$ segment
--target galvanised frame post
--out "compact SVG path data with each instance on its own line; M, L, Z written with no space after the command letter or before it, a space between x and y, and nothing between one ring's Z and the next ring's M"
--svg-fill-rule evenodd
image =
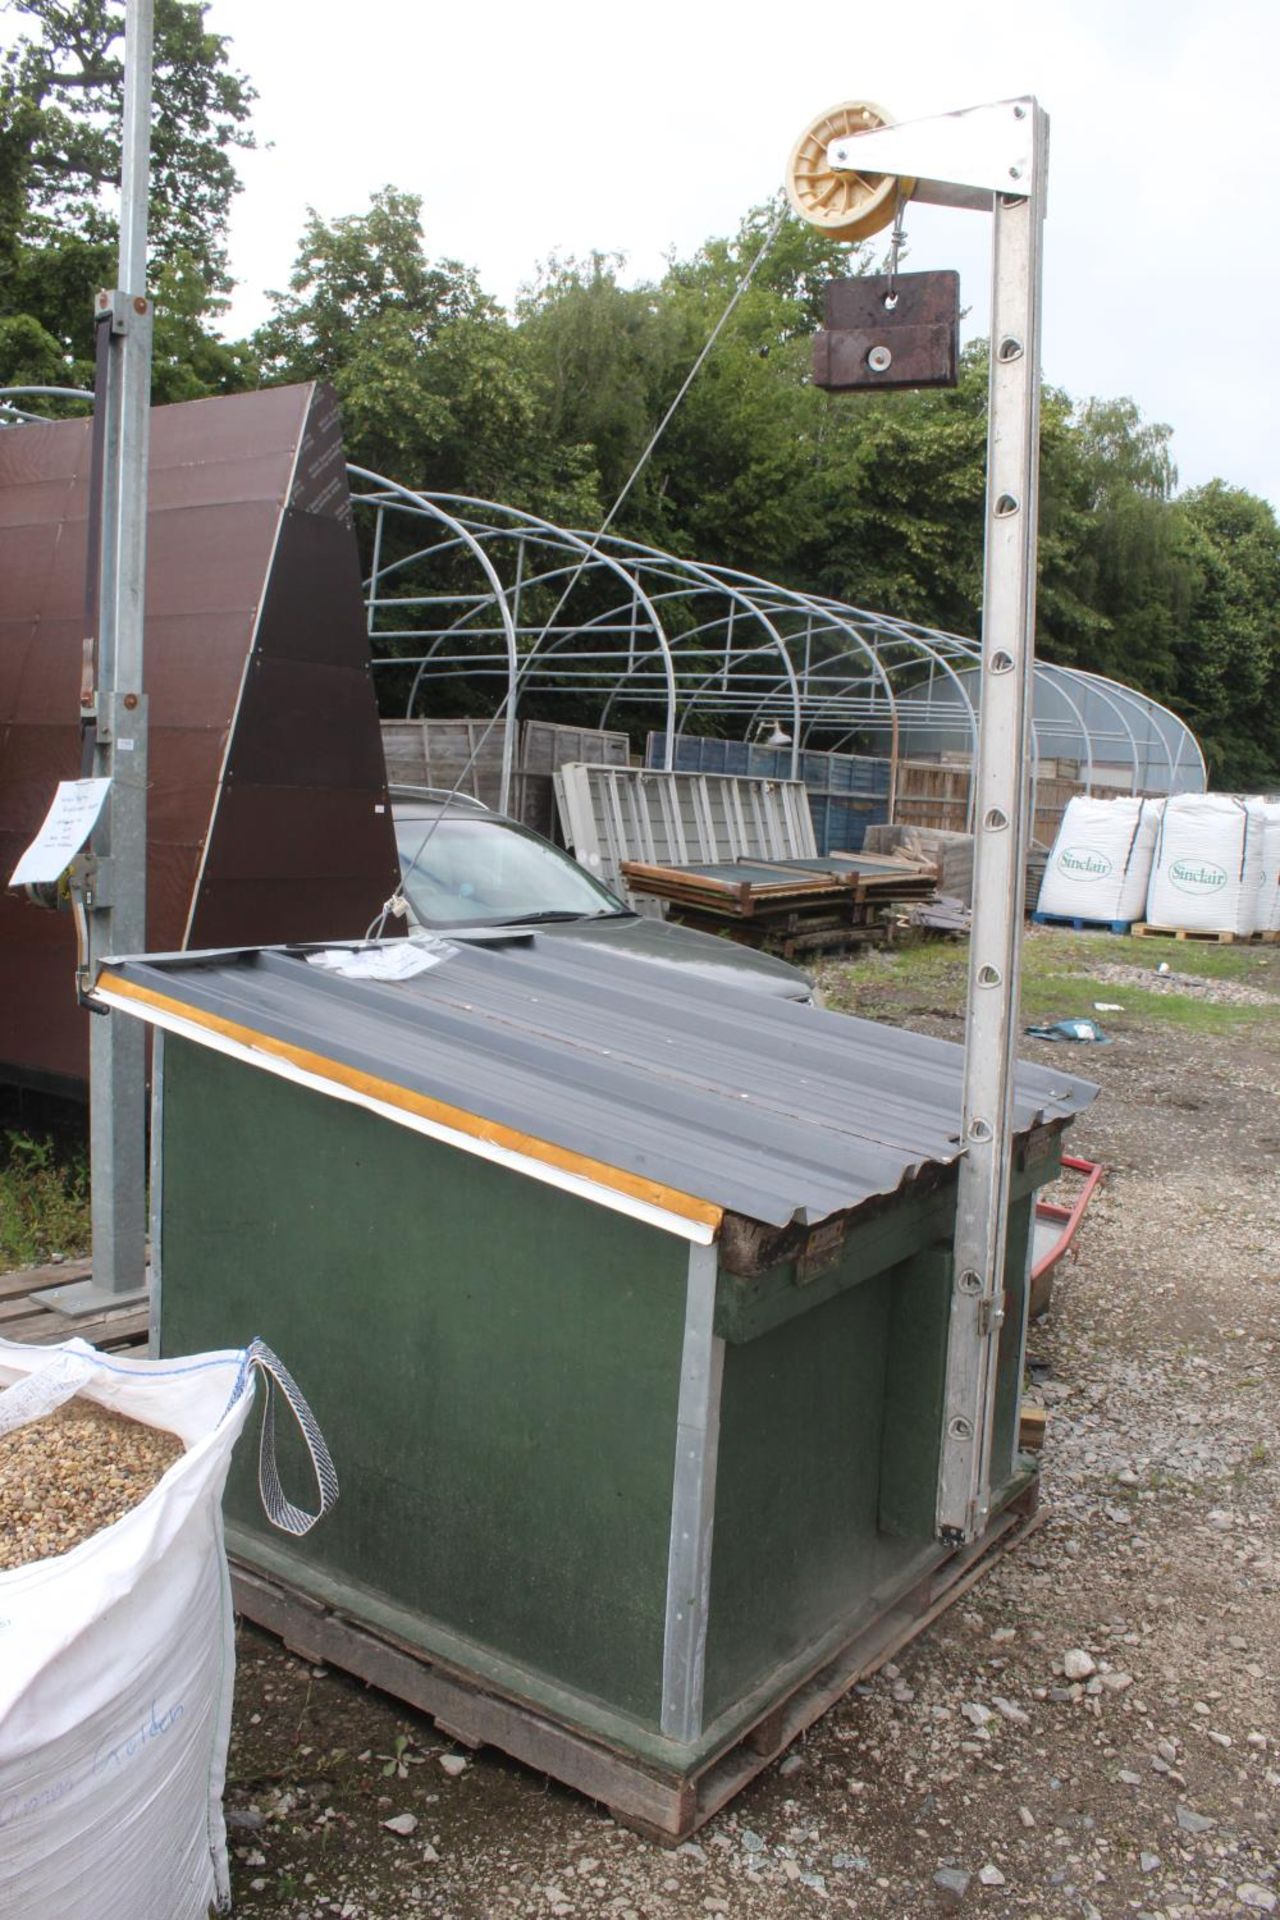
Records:
M964 1153L960 1163L937 1525L942 1537L961 1542L981 1535L989 1517L992 1434L1003 1297L1027 845L1036 580L1042 252L1048 119L1033 99L1017 104L1034 122L1028 190L995 194L982 648L975 816L975 864L962 1118Z
M127 0L118 287L95 296L99 378L96 410L103 454L96 583L96 670L81 699L92 774L110 780L102 814L74 880L85 915L88 980L106 955L142 952L146 946L148 722L143 682L143 658L152 312L145 288L154 0ZM90 1121L92 1280L37 1296L63 1314L119 1305L146 1293L146 1036L140 1022L108 1014L90 1018Z

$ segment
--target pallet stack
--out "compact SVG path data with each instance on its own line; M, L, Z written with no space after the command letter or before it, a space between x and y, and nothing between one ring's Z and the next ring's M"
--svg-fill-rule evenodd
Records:
M834 854L818 859L772 861L748 860L676 867L626 861L622 873L630 893L654 896L667 902L669 916L683 924L766 948L789 960L805 953L843 950L886 935L881 911L930 899L936 888L936 869L919 861L862 854Z

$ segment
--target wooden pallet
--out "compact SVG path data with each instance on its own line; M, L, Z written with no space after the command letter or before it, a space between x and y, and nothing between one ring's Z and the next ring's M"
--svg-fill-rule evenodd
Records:
M1107 932L1117 935L1126 935L1130 932L1132 923L1120 920L1097 920L1079 916L1055 915L1036 910L1030 915L1034 924L1055 928L1083 932Z
M889 929L881 920L850 922L831 916L795 914L738 922L684 908L673 908L669 916L671 923L681 925L791 960L807 954L826 952L846 952L866 943L882 943L889 938Z
M879 1669L991 1570L998 1558L1039 1525L1036 1482L995 1520L983 1541L957 1551L819 1667L802 1676L723 1752L709 1756L692 1774L668 1771L507 1693L399 1639L324 1605L275 1576L232 1558L233 1595L237 1612L278 1636L291 1651L309 1662L335 1665L431 1717L445 1736L473 1749L488 1745L602 1803L618 1821L666 1845L677 1846L714 1815L856 1683Z
M1280 941L1280 933L1269 931L1244 933L1164 927L1144 922L1134 922L1131 933L1136 937L1149 937L1170 939L1181 942L1205 942L1217 944L1274 944Z
M0 1338L33 1344L54 1344L77 1336L102 1349L116 1350L145 1347L149 1330L149 1307L145 1304L76 1316L62 1313L32 1297L35 1293L61 1287L91 1277L91 1263L87 1258L0 1274Z

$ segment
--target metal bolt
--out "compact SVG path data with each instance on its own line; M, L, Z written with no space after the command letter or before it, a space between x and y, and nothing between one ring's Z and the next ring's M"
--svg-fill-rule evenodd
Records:
M137 314L141 316L146 314L148 305L147 300L143 297L135 297L133 304L134 309Z
M1010 178L1017 180L1021 178L1021 174L1022 170L1016 166L1011 166L1008 170Z
M137 693L130 692L125 694L123 698L123 704L126 709L131 711L137 708L139 702Z
M892 365L892 354L890 349L883 345L877 345L871 348L867 356L867 362L870 369L875 372L884 372Z
M1013 108L1014 117L1018 119L1023 119L1026 115L1026 108L1020 104L1015 104Z
M962 1416L958 1416L950 1422L949 1431L953 1438L965 1440L971 1439L973 1434L973 1427L969 1420Z
M843 163L847 157L847 150L843 147L835 149L835 158L837 162Z

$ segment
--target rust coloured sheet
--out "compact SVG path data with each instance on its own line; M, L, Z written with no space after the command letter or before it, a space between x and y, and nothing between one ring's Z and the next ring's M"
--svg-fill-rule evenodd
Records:
M362 933L398 880L337 406L327 388L307 385L159 408L152 413L145 674L151 718L147 945L153 950L232 943L355 937ZM44 817L56 781L81 772L78 709L84 614L89 425L64 421L0 432L0 882ZM86 1075L88 1018L74 997L74 938L70 919L0 893L0 1078L69 1087Z

